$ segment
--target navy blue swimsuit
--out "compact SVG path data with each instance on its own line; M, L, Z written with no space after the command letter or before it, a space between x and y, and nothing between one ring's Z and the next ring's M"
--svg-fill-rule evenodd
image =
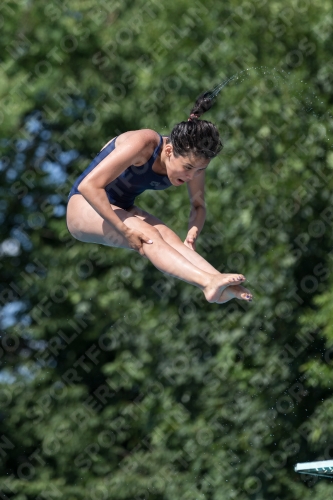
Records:
M151 169L160 151L163 142L163 138L160 134L160 142L147 162L142 166L137 166L131 165L114 180L104 187L110 203L124 209L128 209L134 205L134 201L136 197L147 189L160 190L164 190L172 185L169 179L166 175L157 174ZM69 198L75 194L81 194L78 188L81 181L107 156L115 149L115 145L116 137L105 148L100 151L94 159L84 171L76 180L69 194Z

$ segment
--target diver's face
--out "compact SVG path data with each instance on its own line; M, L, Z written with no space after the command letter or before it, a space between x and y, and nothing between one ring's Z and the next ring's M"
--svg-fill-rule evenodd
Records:
M170 151L170 154L167 153L167 160L166 162L167 174L170 181L174 186L179 186L183 184L188 182L205 170L209 164L210 160L197 157L193 155L175 157L173 151Z

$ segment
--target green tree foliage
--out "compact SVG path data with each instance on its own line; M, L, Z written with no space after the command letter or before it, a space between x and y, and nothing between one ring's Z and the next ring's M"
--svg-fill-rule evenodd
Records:
M36 1L10 0L1 3L0 77L1 119L1 291L2 318L0 390L0 419L1 497L22 500L74 499L229 500L328 499L331 483L297 476L292 469L295 462L332 458L332 244L332 181L333 177L332 126L332 18L330 2L232 1L227 4L199 0L110 2L103 0ZM73 181L102 146L114 136L129 129L152 128L164 134L186 116L197 94L230 78L207 117L219 126L225 147L220 157L212 161L207 173L207 221L199 243L199 251L221 271L244 272L256 299L251 305L233 301L221 306L207 304L197 289L162 275L146 260L131 252L80 243L70 237L64 219L67 196ZM157 193L147 191L138 200L138 204L163 220L184 238L190 208L185 187Z

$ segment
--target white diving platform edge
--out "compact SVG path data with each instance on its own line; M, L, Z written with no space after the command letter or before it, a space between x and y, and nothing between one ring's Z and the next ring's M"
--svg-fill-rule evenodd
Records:
M325 461L307 462L301 463L297 463L294 467L295 472L317 476L322 477L333 478L333 460L329 460Z

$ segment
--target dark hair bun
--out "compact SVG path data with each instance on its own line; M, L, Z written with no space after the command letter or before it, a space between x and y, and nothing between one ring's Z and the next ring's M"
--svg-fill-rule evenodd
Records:
M210 93L210 91L206 91L201 94L198 97L192 109L191 110L190 115L194 115L198 118L212 107L213 102L211 98L209 97Z

